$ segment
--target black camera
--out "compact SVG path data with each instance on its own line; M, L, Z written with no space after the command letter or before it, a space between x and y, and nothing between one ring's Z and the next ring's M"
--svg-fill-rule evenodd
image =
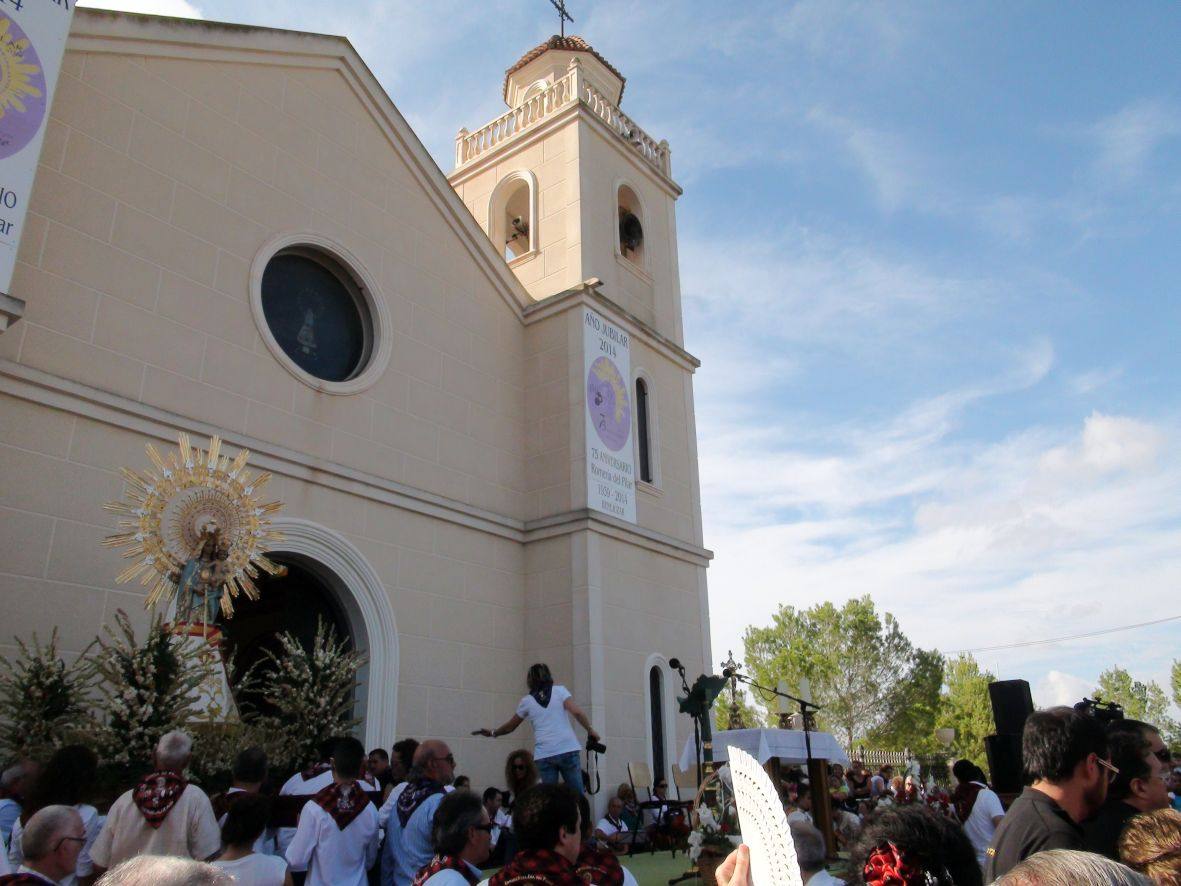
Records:
M1074 705L1074 710L1085 715L1093 717L1105 726L1124 719L1124 712L1122 706L1114 702L1105 702L1084 697L1083 701Z
M600 741L596 741L588 736L585 747L587 751L605 755L606 751L606 745Z

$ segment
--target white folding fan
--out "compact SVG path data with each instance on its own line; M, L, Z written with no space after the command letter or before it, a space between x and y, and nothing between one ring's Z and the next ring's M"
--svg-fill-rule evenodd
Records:
M728 760L739 817L743 842L750 850L750 877L752 886L804 886L794 845L779 794L766 772L752 756L741 749L728 746Z

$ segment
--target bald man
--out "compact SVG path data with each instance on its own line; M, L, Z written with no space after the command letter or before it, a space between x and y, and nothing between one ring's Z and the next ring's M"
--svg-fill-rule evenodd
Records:
M86 840L85 828L81 816L74 808L62 805L53 805L42 808L30 818L21 835L23 863L17 872L0 876L0 886L23 884L54 884L74 874L78 857Z
M435 812L454 779L455 760L447 744L438 740L428 740L420 744L414 755L409 782L400 795L388 820L381 866L381 886L410 886L419 870L433 859L432 828Z

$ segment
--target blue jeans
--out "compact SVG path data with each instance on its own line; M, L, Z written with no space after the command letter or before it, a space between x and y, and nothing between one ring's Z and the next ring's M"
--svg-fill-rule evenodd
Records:
M549 784L557 783L560 777L569 787L579 794L583 794L583 784L580 760L580 752L574 751L539 759L535 761L542 782Z

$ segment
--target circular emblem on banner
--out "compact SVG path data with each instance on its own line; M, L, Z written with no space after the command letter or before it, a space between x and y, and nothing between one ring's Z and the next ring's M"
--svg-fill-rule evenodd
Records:
M0 11L0 159L9 157L21 150L32 140L41 127L46 111L46 85L40 60L28 37L14 20Z
M618 368L608 357L600 357L592 364L587 380L587 407L599 437L604 445L612 451L619 451L628 440L630 427L630 407L626 385Z

